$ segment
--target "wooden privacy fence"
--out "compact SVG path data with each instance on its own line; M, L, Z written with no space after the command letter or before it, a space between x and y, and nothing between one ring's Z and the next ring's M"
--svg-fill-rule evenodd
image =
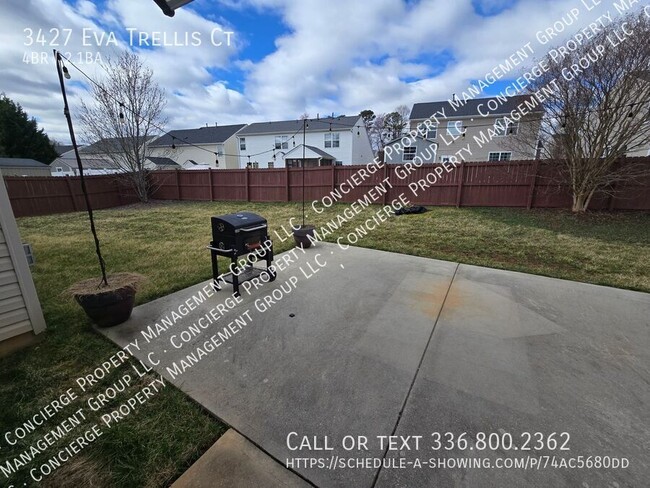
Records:
M15 217L45 215L86 210L85 200L81 188L79 177L14 177L6 176L4 180ZM113 176L107 175L85 176L86 185L91 205L95 209L110 208L140 201L134 192Z
M559 184L555 165L542 161L519 161L476 163L464 163L450 172L444 172L434 183L430 176L439 165L426 164L405 176L404 165L388 165L366 178L352 189L347 182L365 166L330 166L304 169L297 168L177 171L155 171L151 176L154 189L152 198L166 200L280 202L293 202L302 200L303 175L305 199L309 201L319 199L335 191L346 190L338 201L349 203L363 197L368 191L386 179L388 191L383 197L384 204L404 193L413 204L440 206L477 206L539 208L571 208L571 195L567 185ZM40 215L85 210L78 177L4 177L15 216ZM645 180L627 183L616 188L615 196L597 195L592 201L590 209L629 210L650 210L650 177ZM108 208L138 201L133 192L123 187L113 176L91 176L86 178L93 208ZM650 165L650 158L637 158L635 163Z
M363 197L366 192L387 178L391 186L382 201L386 203L404 193L413 204L440 206L477 206L543 208L571 208L572 198L568 187L558 183L559 178L555 166L540 160L517 161L480 163L463 163L451 172L445 172L435 183L426 188L427 178L439 165L423 165L404 177L404 165L386 165L342 196L339 201L349 203ZM302 200L303 171L299 168L274 169L207 170L187 171L161 171L153 173L155 190L153 199L206 201L221 200L260 202L293 202ZM304 191L306 201L318 200L338 189L365 166L327 166L304 169ZM616 196L598 195L593 198L590 208L616 210L650 210L650 178L640 181L627 183L616 188ZM416 185L422 180L424 189L419 185L414 193L408 184ZM637 162L650 165L650 158L638 158ZM347 191L350 185L343 185Z

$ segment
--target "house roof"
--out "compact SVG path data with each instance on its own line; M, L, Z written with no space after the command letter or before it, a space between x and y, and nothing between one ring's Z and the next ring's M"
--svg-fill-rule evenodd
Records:
M425 119L444 109L446 117L452 114L457 117L472 116L481 116L478 110L479 105L484 104L483 113L489 112L492 115L500 115L509 113L516 109L517 105L532 97L529 95L517 95L519 96L509 97L505 103L502 103L494 97L467 100L466 102L458 101L463 104L455 108L447 101L419 103L414 104L410 116L410 120ZM494 111L485 108L485 105L491 100L497 101L498 109ZM543 111L540 108L533 111Z
M333 160L337 159L335 157L320 149L314 146L308 145L303 146L319 156L324 159ZM285 160L292 152L298 151L300 155L302 154L301 149L303 145L301 144L288 151L284 156ZM299 158L291 158L294 159L301 159Z
M223 143L234 134L247 125L245 124L235 124L237 125L215 126L203 127L196 129L173 130L157 139L148 145L151 147L170 146L173 144L177 145L192 144L216 144Z
M254 123L249 125L238 133L239 136L262 134L293 134L303 130L303 120L286 120L284 121L277 121ZM350 130L354 127L360 118L359 114L354 116L349 116L331 117L315 119L307 119L308 125L305 132L322 132L330 130L330 123L332 131Z
M101 158L80 154L82 165L84 169L113 169L118 170L121 168L118 164L107 158ZM74 151L69 151L62 156L56 159L51 164L52 167L66 165L72 168L77 168L77 163L74 155Z
M105 154L109 152L121 152L122 150L121 138L117 137L112 138L105 138L87 146L82 147L78 148L80 153L93 154ZM150 141L156 137L154 136L148 136L146 141ZM127 141L131 138L125 138ZM66 155L70 152L66 153Z
M146 158L153 163L158 166L180 166L180 165L170 158L164 157L150 157Z
M392 145L400 141L405 137L409 138L411 137L409 134L405 134L401 136L393 139L385 144L385 146ZM416 134L415 139L419 139L428 142L436 142Z
M0 167L4 167L37 168L47 168L50 166L46 164L33 159L23 158L8 158L0 158Z

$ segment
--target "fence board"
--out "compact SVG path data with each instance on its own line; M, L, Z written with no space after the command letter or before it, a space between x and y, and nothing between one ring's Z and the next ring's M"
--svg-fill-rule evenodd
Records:
M365 166L330 166L309 168L247 169L180 171L156 171L151 174L152 198L167 200L278 202L301 201L303 197L308 201L329 197L333 200L348 203L364 198L372 188L383 184L388 193L378 192L377 203L386 203L404 193L413 204L436 206L476 206L542 208L570 208L572 201L570 189L567 184L561 184L557 166L548 161L527 161L464 163L451 171L443 171L441 165L425 164L407 174L402 165L389 165L371 174ZM14 212L19 217L86 210L78 177L4 177ZM594 197L590 209L650 210L650 176L641 180L618 185L613 196L601 194ZM134 191L112 175L86 177L91 203L94 208L108 208L139 201ZM633 163L650 165L650 158L634 158Z

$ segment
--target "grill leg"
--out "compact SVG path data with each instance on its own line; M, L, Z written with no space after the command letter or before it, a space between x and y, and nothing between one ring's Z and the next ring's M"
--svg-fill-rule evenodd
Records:
M233 272L232 275L232 279L234 295L235 297L239 297L241 296L239 292L239 276ZM231 257L232 264L231 268L236 270L237 268L237 258L235 254Z
M211 258L213 278L213 287L216 291L220 291L221 287L218 282L219 271L218 266L218 258L217 253L213 250L211 250Z
M272 249L267 249L266 253L265 254L267 266L267 271L270 277L270 281L274 281L276 279L277 275L276 271L272 265L273 257L273 253Z

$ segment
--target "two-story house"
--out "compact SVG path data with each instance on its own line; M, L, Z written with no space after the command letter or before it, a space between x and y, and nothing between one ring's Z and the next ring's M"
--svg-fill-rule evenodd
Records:
M209 126L194 129L174 130L158 138L148 145L150 155L154 157L163 157L171 159L183 168L197 167L206 168L233 169L239 168L237 133L247 125L244 124L235 124L237 125Z
M421 130L410 144L402 144L402 138L393 140L387 144L385 152L385 162L397 164L414 160L418 156L425 163L444 162L454 156L465 161L497 161L535 159L537 152L535 148L522 149L523 144L514 144L513 140L522 130L521 124L527 124L526 131L539 132L543 110L539 108L534 109L519 122L509 123L507 117L529 98L526 94L499 100L495 98L483 98L464 101L456 100L453 104L449 101L417 103L412 108L409 124L411 132ZM425 124L425 120L429 120L427 131ZM469 147L469 152L461 149ZM487 137L489 131L491 136Z
M303 158L305 159L305 167L315 166L336 165L367 164L373 160L374 155L366 128L361 117L357 115L298 120L252 123L237 133L238 143L239 167L266 168L299 167Z

